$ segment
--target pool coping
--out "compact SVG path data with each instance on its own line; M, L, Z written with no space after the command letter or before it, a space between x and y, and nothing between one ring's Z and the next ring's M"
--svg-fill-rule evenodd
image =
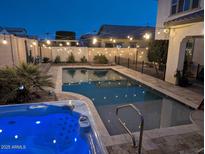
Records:
M55 82L55 88L54 90L57 95L60 93L63 94L70 96L76 97L76 99L83 101L87 104L90 109L95 122L99 134L102 139L103 144L106 146L117 145L115 144L131 143L131 140L129 135L127 134L123 134L110 136L95 107L92 101L88 98L82 95L76 93L68 92L63 92L62 89L62 70L65 68L80 68L101 69L113 69L113 70L125 75L140 82L142 81L137 79L131 75L126 74L126 73L121 71L122 67L120 66L86 66L82 65L84 66L53 66L58 68L57 69L56 75L57 75ZM171 127L153 129L151 130L144 130L143 141L143 143L151 139L166 136L173 135L182 134L190 132L199 131L199 129L196 125L192 123L193 124L189 124ZM139 132L133 132L137 140L139 136ZM154 89L150 84L147 85L146 82L142 82L142 83ZM156 90L161 92L161 91L156 88ZM190 107L194 108L193 106Z

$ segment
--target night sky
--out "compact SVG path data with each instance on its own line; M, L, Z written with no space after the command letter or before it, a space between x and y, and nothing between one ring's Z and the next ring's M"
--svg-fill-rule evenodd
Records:
M29 34L33 34L42 37L44 36L46 32L55 33L56 30L65 30L76 31L78 38L81 34L90 33L88 32L98 31L99 27L103 24L128 25L147 25L155 26L157 10L157 0L0 0L0 26L7 27L23 27L27 29Z

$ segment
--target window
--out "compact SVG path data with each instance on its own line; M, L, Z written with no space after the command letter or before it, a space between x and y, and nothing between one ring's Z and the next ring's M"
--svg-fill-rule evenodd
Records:
M199 6L199 0L193 0L192 5L192 9L200 7Z
M171 14L176 14L177 12L177 0L172 0Z
M178 7L178 12L182 12L183 11L184 1L185 0L179 0Z
M200 7L199 6L199 4L200 0L172 0L171 7L171 15L182 12L192 9Z
M183 11L189 10L190 8L190 0L185 0L184 3L184 7Z

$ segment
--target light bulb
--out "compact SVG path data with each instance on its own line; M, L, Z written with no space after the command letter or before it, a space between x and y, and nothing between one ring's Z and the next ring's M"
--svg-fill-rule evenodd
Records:
M8 44L8 41L4 39L3 41L2 39L2 43L5 45Z

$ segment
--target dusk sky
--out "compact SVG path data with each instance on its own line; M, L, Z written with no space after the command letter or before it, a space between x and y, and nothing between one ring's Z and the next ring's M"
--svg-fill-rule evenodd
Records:
M78 37L82 34L91 32L95 30L97 31L102 24L129 25L137 26L140 25L147 25L147 23L152 26L155 26L157 10L157 0L1 0L0 13L0 26L7 27L22 27L27 29L29 34L33 34L42 37L44 36L46 32L55 33L56 30L62 30L75 31Z

